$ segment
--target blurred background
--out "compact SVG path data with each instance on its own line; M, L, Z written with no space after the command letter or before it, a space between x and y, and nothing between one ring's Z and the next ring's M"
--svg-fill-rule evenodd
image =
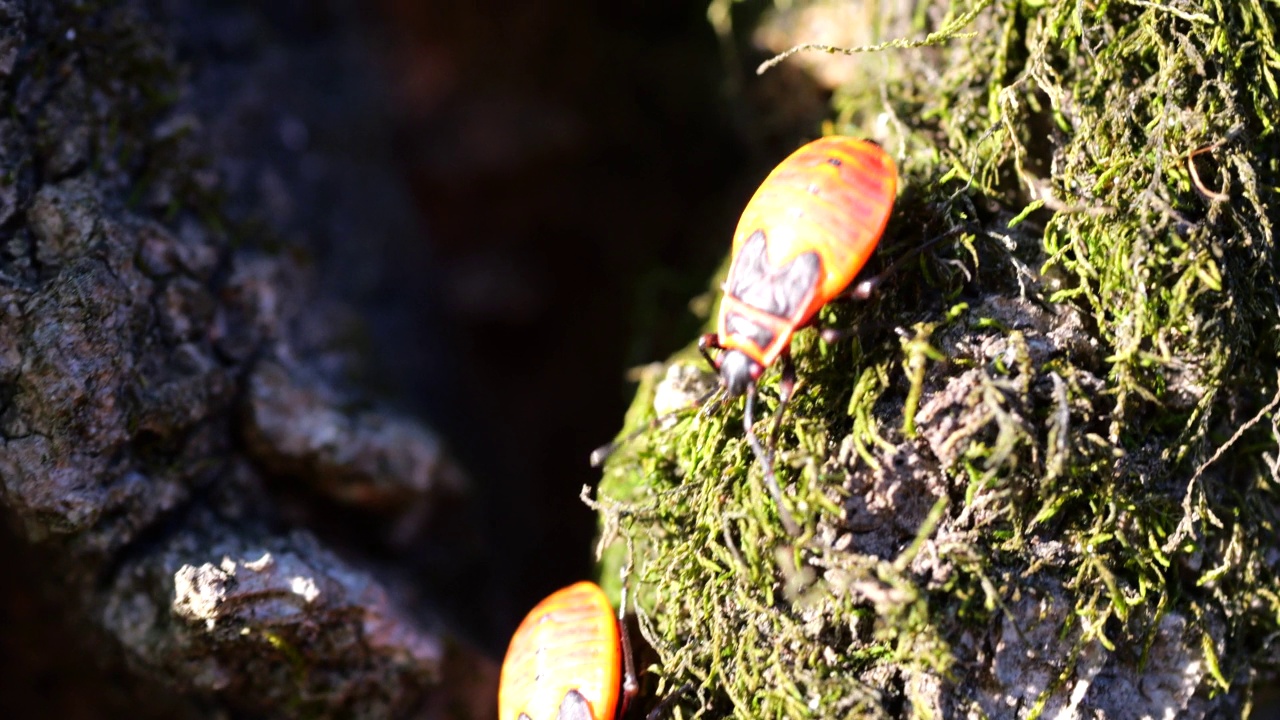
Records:
M746 39L715 32L705 3L659 1L518 3L382 0L369 9L365 33L387 95L395 168L410 190L423 232L388 252L401 259L379 290L392 310L378 314L375 360L387 394L440 429L475 481L481 557L463 581L486 600L459 592L456 613L484 647L500 655L513 624L544 594L591 573L595 516L579 501L580 488L599 479L587 461L590 451L615 435L631 395L628 369L665 357L694 339L705 319L690 309L727 253L737 213L768 169L799 142L816 135L826 112L826 93L803 73L779 71L758 79L753 68L769 55ZM766 4L723 3L746 29Z
M592 573L595 515L578 499L582 487L597 481L588 453L617 433L634 388L628 370L662 358L695 339L711 306L707 283L727 252L738 213L768 169L798 144L819 134L830 96L809 74L788 65L756 78L754 68L772 54L750 37L768 2L657 0L506 2L502 0L279 0L269 3L204 0L140 0L122 3L174 50L190 87L174 111L198 117L214 165L225 179L227 213L297 257L316 284L322 336L346 335L354 350L333 363L334 374L352 380L353 395L416 417L439 433L472 484L464 506L438 509L421 527L395 537L382 520L277 486L286 521L311 529L338 551L383 570L395 590L497 662L518 620L544 595ZM103 671L82 662L102 642L56 590L0 592L0 717L177 717L190 708L121 667ZM16 577L40 578L45 557L4 530L0 545ZM333 356L301 344L298 353L321 367ZM86 9L83 22L98 22L100 9Z

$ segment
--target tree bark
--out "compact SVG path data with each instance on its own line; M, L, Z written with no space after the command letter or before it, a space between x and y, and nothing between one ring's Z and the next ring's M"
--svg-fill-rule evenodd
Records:
M267 479L292 478L291 489L328 499L339 517L360 517L385 531L388 544L416 542L437 504L464 502L468 483L433 433L414 420L369 403L348 381L359 368L349 338L353 314L318 277L334 243L353 226L373 244L416 231L394 178L361 155L342 157L314 150L315 138L331 132L373 137L377 121L360 112L373 92L351 60L349 35L324 32L349 20L332 8L281 11L318 25L284 32L250 7L183 2L88 3L0 0L0 377L0 501L25 550L42 558L25 592L56 594L59 608L89 635L92 653L109 665L122 659L139 688L167 688L118 701L134 716L200 715L199 702L261 716L451 717L491 715L493 666L451 640L426 604L409 605L396 577L338 555L312 533L288 529L289 491ZM345 113L299 121L297 104L329 102L324 91L346 96ZM450 694L438 688L449 666L466 669ZM344 268L354 274L376 267L371 256ZM326 89L295 82L297 77L325 77ZM77 656L65 658L69 677L80 673ZM357 201L325 202L349 192Z

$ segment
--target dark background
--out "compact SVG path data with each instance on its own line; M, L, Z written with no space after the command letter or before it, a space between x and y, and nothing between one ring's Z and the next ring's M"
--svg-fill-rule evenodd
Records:
M599 479L587 455L617 432L632 392L627 369L665 357L694 339L704 320L689 310L726 254L738 212L767 170L798 143L817 134L827 96L807 78L786 67L757 79L752 70L765 56L711 30L705 4L686 0L587 2L285 0L271 3L139 0L139 20L155 22L175 48L189 94L180 101L204 122L216 166L269 164L279 186L228 182L230 217L269 216L271 251L297 252L314 276L320 297L335 300L332 322L353 327L359 360L341 367L368 401L407 412L439 432L473 483L465 506L440 510L420 543L388 544L380 519L280 490L286 518L311 529L337 550L409 582L411 600L498 661L519 618L544 594L591 574L595 517L579 500L580 488ZM122 666L110 643L45 574L53 548L35 549L4 531L0 544L15 591L0 594L0 717L176 717L191 708ZM734 4L738 26L749 29L762 3Z
M769 117L752 70L761 57L747 50L730 66L700 2L429 3L383 0L368 27L389 92L397 168L410 188L424 228L422 265L401 267L389 293L410 315L401 326L379 325L377 364L400 400L445 434L479 487L477 521L484 529L484 561L466 581L486 589L487 618L464 617L484 646L500 654L513 625L542 595L591 573L595 517L578 499L580 488L599 479L587 461L589 452L616 434L632 390L625 377L628 368L663 358L694 339L703 320L688 309L727 252L737 213L770 166L806 134L816 133L822 106L811 83L798 86L796 105L814 111L800 123L781 124ZM402 352L400 345L445 351L426 365ZM759 8L742 5L743 19Z

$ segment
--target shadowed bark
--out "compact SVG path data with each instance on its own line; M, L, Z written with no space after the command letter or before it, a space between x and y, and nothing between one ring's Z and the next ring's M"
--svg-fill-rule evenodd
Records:
M40 548L40 579L89 633L97 660L124 660L140 687L166 687L192 701L263 716L396 716L419 710L431 718L490 713L493 667L462 648L446 662L450 642L431 613L367 563L338 556L310 533L290 528L270 477L291 478L293 487L388 528L389 541L416 542L436 503L464 501L467 483L436 437L415 421L372 404L347 383L359 369L351 337L354 315L319 280L328 243L353 231L375 244L393 234L416 232L394 179L364 156L338 157L310 150L317 134L369 132L360 101L375 92L344 61L347 39L282 39L254 10L189 3L0 2L0 257L0 506L23 542ZM329 92L351 101L310 127L288 114L289 102L309 99L292 78L328 67ZM203 712L161 693L126 703L134 716ZM465 667L470 683L449 683L457 697L445 702L436 693L449 661ZM317 202L357 178L359 202ZM343 272L376 272L376 255Z

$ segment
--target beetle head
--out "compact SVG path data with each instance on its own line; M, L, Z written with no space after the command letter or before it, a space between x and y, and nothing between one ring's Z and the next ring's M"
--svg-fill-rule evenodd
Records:
M744 394L750 385L754 384L763 372L763 366L739 350L727 350L721 359L719 366L719 372L728 398L735 398Z

